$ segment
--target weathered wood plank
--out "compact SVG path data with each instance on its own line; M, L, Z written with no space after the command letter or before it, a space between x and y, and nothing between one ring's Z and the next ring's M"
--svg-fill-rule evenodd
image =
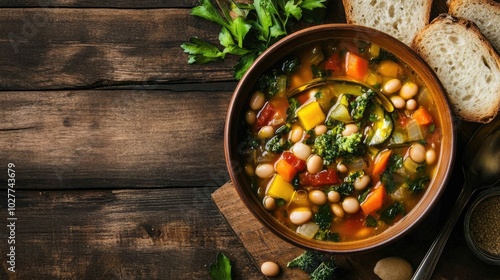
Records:
M105 1L91 0L16 0L0 0L0 7L20 7L27 8L25 7L56 8L70 7L89 8L170 8L193 7L200 2L197 0L143 0L141 1L125 0Z
M179 92L160 90L110 90L92 91L82 90L38 92L0 92L0 144L1 166L10 162L16 164L18 188L89 188L187 186L219 186L228 181L223 149L223 133L225 116L231 93L227 91L209 92L210 85L205 85L206 92L195 91Z
M230 58L225 62L208 65L187 65L187 56L179 46L193 36L210 39L216 43L219 27L190 15L190 9L34 9L1 9L0 26L0 34L4 34L0 40L0 64L2 68L0 79L0 90L76 88L102 84L131 83L140 83L148 81L165 82L180 81L187 82L220 81L233 80L232 67L237 60Z
M211 200L209 195L216 189L209 188L184 188L180 189L80 191L29 191L17 190L16 195L15 247L16 263L16 274L7 272L7 243L2 241L0 279L64 279L208 279L208 265L213 262L218 251L225 253L232 261L235 279L259 279L263 278L253 265L244 249ZM6 199L0 199L1 209L6 210ZM6 211L2 211L2 221L6 220ZM2 228L2 235L6 236L5 224ZM4 189L1 197L6 197Z

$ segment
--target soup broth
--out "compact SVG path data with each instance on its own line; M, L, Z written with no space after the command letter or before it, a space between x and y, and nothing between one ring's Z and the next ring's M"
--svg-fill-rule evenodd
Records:
M307 238L336 242L358 240L379 234L395 223L410 211L417 204L432 178L439 154L441 133L433 120L437 117L432 97L419 78L410 68L392 54L376 45L361 41L343 41L332 40L305 47L289 56L260 77L249 100L248 109L245 113L246 131L245 141L240 145L245 169L255 193L269 213L290 229ZM313 82L315 86L303 86Z

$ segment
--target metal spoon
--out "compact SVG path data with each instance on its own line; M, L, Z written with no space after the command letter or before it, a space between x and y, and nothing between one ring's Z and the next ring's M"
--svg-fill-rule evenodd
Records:
M388 112L392 112L394 109L392 102L379 90L370 85L348 77L340 76L333 76L335 77L322 78L318 78L311 81L298 87L293 89L286 94L286 97L291 97L304 91L307 90L330 83L336 83L341 82L355 84L373 90L377 95L376 101Z
M470 140L465 149L463 159L463 169L465 180L463 187L451 211L450 216L434 242L429 249L422 262L411 279L420 280L430 279L444 247L456 222L460 216L464 207L472 194L479 189L491 187L500 181L500 117L497 120L482 126L477 130Z

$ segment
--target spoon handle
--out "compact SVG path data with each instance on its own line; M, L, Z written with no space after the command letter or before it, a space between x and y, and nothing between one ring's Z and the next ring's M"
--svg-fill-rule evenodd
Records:
M437 264L439 260L441 254L444 248L453 228L461 214L472 192L468 186L464 185L452 209L449 217L433 243L424 257L420 265L415 272L411 280L426 280L430 279Z

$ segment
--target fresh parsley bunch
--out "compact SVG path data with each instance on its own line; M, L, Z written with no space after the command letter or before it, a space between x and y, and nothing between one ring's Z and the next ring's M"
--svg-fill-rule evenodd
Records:
M239 80L250 66L261 53L274 43L286 35L292 22L304 19L310 22L319 22L323 16L326 0L255 0L250 4L237 3L233 0L216 0L217 6L213 4L211 0L200 0L200 5L192 9L192 15L197 16L216 23L222 27L219 36L219 42L222 48L196 37L192 37L189 41L181 45L185 52L189 54L188 64L203 64L224 59L227 54L240 56L238 62L234 67L234 77Z

